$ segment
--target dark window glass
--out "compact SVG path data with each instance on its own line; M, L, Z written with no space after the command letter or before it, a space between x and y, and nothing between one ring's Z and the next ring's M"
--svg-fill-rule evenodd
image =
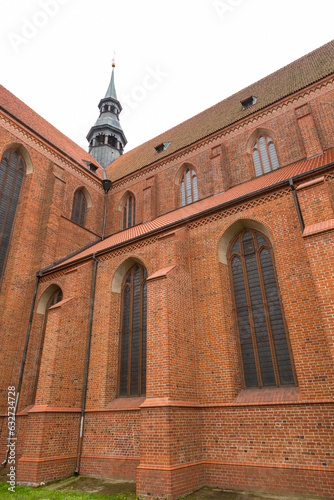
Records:
M61 301L63 296L62 297L62 293L61 289L58 289L51 298L51 300L49 302L48 308L52 307L53 306Z
M277 386L294 383L294 375L290 357L290 352L281 302L278 289L272 255L271 245L263 235L252 230L243 230L231 244L229 257L233 288L234 310L239 337L241 358L243 364L244 382L246 387L259 386Z
M2 157L0 165L0 278L3 273L9 248L9 244L21 187L25 169L24 160L18 152L9 150Z
M146 330L147 308L147 291L146 282L147 274L145 269L140 266L135 265L128 273L124 280L122 290L122 300L120 354L119 387L119 396L139 396L146 393Z
M85 225L85 220L87 204L85 196L82 190L77 190L75 193L73 203L71 220L80 225L83 226Z
M127 199L124 205L123 212L123 229L126 229L131 227L135 225L135 200L134 198L131 194Z
M279 168L279 164L277 155L274 143L269 136L259 136L256 140L253 146L252 152L256 175L258 176L272 171Z
M190 204L198 200L198 190L197 177L195 171L191 169L187 168L181 177L180 184L180 192L181 206L186 206L184 205Z

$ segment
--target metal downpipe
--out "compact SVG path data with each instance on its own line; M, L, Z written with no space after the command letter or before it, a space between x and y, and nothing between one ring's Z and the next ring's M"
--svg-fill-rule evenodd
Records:
M83 391L82 407L81 414L79 436L78 448L76 466L75 470L75 474L78 475L80 470L80 466L82 450L83 435L84 421L84 417L86 404L86 400L88 380L89 363L90 357L91 339L93 318L94 306L95 294L96 282L97 268L98 262L96 258L94 252L93 257L94 262L93 281L92 294L91 299L90 316L88 337L87 350L86 360L85 375Z
M110 180L106 179L105 178L102 182L103 187L105 191L104 211L103 226L102 235L101 240L104 240L105 236L106 217L107 213L107 194L112 184Z
M38 286L41 273L39 272L36 277L36 282L34 294L31 309L29 321L26 338L22 361L21 365L20 376L17 390L16 395L15 407L14 408L13 415L11 415L11 420L15 426L15 421L19 400L21 389L23 377L25 365L27 352L29 341L33 316ZM7 447L4 460L1 465L4 467L7 465L9 449L12 437L12 432L9 428L8 436L8 440Z
M295 204L296 207L299 220L302 231L303 232L305 228L305 224L304 223L303 218L300 207L299 202L296 191L293 181L293 178L289 178L289 184L292 190L293 195Z

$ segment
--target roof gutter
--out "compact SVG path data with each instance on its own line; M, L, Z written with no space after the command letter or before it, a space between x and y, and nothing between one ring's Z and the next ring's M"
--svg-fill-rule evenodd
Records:
M243 201L258 195L287 185L291 186L290 181L295 181L301 179L310 175L326 169L334 165L334 161L330 163L281 181L277 183L242 196L203 211L189 216L183 219L173 222L162 227L148 232L104 249L90 254L84 257L76 259L63 266L59 265L59 267L55 266L46 268L40 271L42 275L45 275L62 269L84 261L90 259L93 255L98 256L120 247L130 244L135 241L138 241L154 234L157 234L173 227L177 227L189 221L197 219L232 205ZM300 211L299 204L296 212ZM96 246L95 242L92 246Z

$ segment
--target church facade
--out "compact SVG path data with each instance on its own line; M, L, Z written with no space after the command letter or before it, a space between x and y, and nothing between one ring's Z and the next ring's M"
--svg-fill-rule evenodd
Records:
M15 440L15 474L18 482L35 485L77 474L136 479L138 497L175 499L203 486L293 493L334 497L333 423L334 409L334 232L334 42L329 43L207 110L125 154L126 138L120 123L122 108L116 94L113 69L108 91L99 104L100 115L88 134L89 153L85 152L9 92L0 86L0 262L1 382L0 439L3 471L8 471L13 457L10 447Z

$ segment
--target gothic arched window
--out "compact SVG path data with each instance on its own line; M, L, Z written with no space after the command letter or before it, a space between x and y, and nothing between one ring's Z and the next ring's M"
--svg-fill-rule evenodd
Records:
M71 220L76 223L82 226L86 225L85 224L85 222L87 203L86 198L84 194L82 189L78 189L75 193L74 196L73 203Z
M11 150L8 150L2 157L0 165L0 278L2 274L5 266L11 233L13 225L21 187L23 178L25 171L25 164L23 159L19 152Z
M290 351L282 306L278 289L271 245L267 239L259 232L248 229L242 231L232 242L229 253L229 263L233 287L233 301L235 320L239 335L240 354L242 361L245 387L277 386L294 383L294 375L290 355Z
M139 396L146 393L146 330L147 308L147 286L146 282L147 274L146 269L138 265L134 265L127 274L123 282L122 291L121 326L120 352L119 369L119 396Z
M183 173L180 180L180 191L181 207L192 203L198 200L198 189L196 172L193 169L187 168Z
M131 195L129 195L126 200L123 207L123 229L126 229L131 227L135 225L135 198Z
M264 136L262 135L255 140L252 150L254 164L255 170L257 176L270 172L279 168L279 163L274 142L269 136Z

